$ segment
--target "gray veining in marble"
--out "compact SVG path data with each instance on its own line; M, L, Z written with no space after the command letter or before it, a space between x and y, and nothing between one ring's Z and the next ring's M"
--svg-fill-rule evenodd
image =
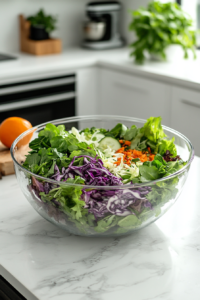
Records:
M130 236L118 238L89 238L74 236L57 228L43 219L33 210L20 191L15 176L4 177L0 182L0 269L10 273L12 284L16 285L14 279L23 287L21 292L27 291L34 297L31 299L48 300L123 300L196 300L200 299L200 188L200 158L196 157L194 161L184 190L177 202L164 216L155 223L137 232Z

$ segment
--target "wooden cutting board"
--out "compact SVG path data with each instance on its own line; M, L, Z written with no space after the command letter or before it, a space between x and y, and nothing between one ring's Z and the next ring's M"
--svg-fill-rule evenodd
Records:
M14 169L14 165L11 157L10 150L11 149L6 148L0 141L0 174L4 176L8 175L13 174L15 173Z

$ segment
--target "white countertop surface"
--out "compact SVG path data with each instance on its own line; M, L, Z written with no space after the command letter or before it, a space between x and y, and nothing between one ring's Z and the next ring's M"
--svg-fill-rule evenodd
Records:
M191 56L189 60L185 60L180 57L175 61L160 62L150 61L146 61L144 65L137 65L133 63L133 59L129 57L130 49L126 48L100 51L94 51L78 48L65 50L62 54L42 56L39 57L27 54L19 53L14 53L19 59L6 62L0 62L0 84L4 84L19 80L26 80L29 78L38 78L46 75L53 74L55 75L63 73L75 72L77 69L95 66L99 66L107 68L115 69L122 72L149 77L153 79L167 82L171 84L176 84L192 88L200 89L200 50L197 51L197 58L195 61Z
M160 219L155 223L127 237L115 238L87 238L70 235L44 220L34 211L21 192L14 175L5 177L0 182L0 273L12 284L29 300L67 300L119 300L123 299L130 300L200 300L200 294L200 204L199 197L200 193L200 158L195 157L186 183L183 192L178 200L170 210Z

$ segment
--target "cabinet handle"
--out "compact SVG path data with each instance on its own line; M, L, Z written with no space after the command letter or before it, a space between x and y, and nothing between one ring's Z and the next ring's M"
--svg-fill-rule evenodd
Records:
M115 87L125 88L124 89L128 90L128 89L134 92L145 95L145 96L149 94L148 93L146 89L144 89L134 86L132 86L126 83L116 82L114 84Z
M75 98L76 95L75 92L71 92L67 93L64 93L50 96L37 98L32 99L23 101L9 103L0 105L0 112L7 111L15 109L24 108L26 107L39 105L46 104L53 102L63 101L66 100L70 99Z
M192 101L186 100L181 100L182 103L188 105L195 107L200 108L200 103L190 102Z

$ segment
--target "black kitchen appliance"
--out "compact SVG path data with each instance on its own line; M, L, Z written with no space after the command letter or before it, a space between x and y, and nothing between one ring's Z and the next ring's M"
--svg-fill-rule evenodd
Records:
M28 300L22 296L5 278L0 275L0 300Z
M76 87L76 77L74 73L69 75L65 75L53 77L47 77L39 79L15 82L8 84L0 84L0 123L6 118L14 116L21 117L30 121L33 126L46 122L57 119L75 116L76 108L76 95L75 91Z
M91 2L87 4L86 9L86 14L89 20L84 23L84 27L85 39L82 45L84 47L98 50L112 48L116 48L120 47L124 45L124 41L120 35L119 30L120 20L121 4L116 1L108 1L104 2Z

